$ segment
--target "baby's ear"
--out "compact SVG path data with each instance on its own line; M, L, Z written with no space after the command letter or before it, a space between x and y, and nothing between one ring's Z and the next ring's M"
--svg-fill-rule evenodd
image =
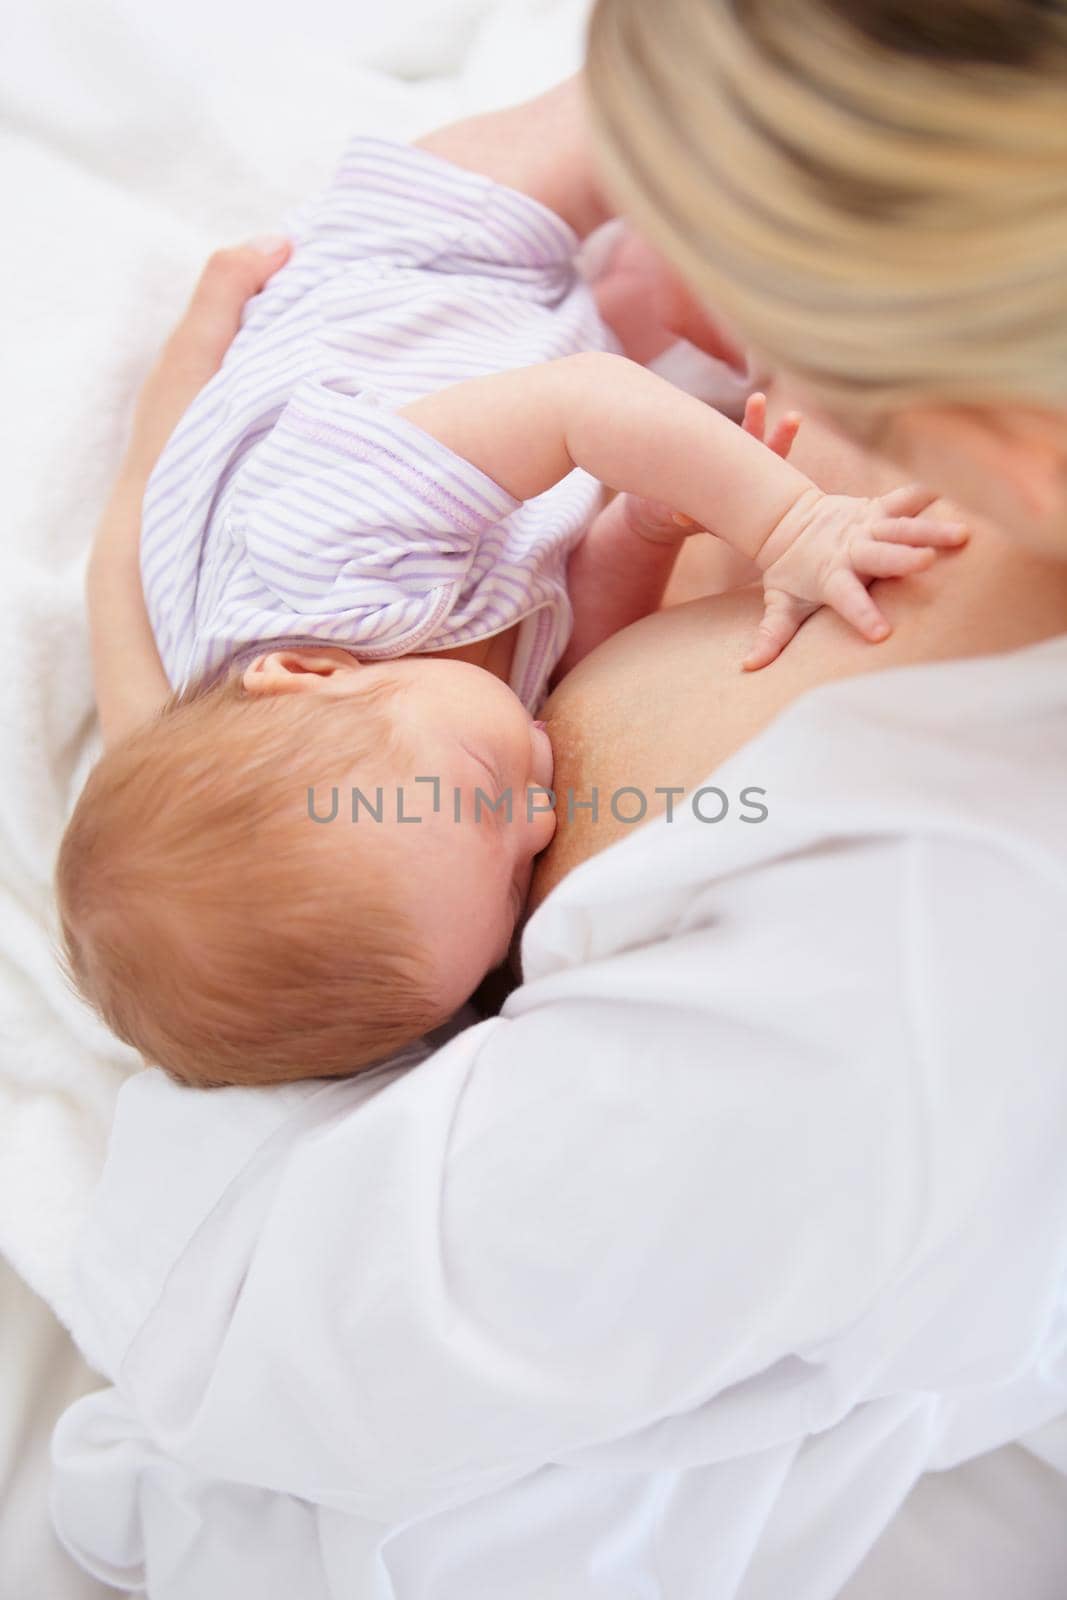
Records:
M337 647L324 646L320 647L281 649L267 652L255 658L242 672L242 685L249 695L270 695L282 693L320 692L337 687L333 681L340 675L360 670L360 663L348 652Z

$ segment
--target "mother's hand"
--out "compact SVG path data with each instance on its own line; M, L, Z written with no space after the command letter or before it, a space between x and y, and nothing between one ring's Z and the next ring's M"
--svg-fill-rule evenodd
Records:
M185 313L166 342L141 391L134 418L132 433L123 471L138 473L146 483L163 448L194 398L217 371L238 330L246 304L287 260L292 250L289 241L280 238L218 251L207 262Z
M290 242L281 239L217 252L207 264L185 314L166 343L140 394L127 453L92 546L87 585L94 682L101 729L105 745L122 738L159 711L171 693L157 649L144 602L140 571L140 543L142 503L147 482L164 447L187 408L219 368L238 329L244 307L290 256Z

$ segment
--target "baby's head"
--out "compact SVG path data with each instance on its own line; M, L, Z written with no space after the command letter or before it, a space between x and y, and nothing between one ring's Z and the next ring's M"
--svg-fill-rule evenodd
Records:
M481 668L452 660L419 657L363 666L342 649L272 650L212 687L177 698L158 717L107 752L89 778L61 845L56 887L68 963L78 987L117 1034L184 1083L204 1086L346 1075L383 1058L445 1021L507 952L536 854L549 842L555 821L540 787L551 782L551 746L509 689ZM511 810L490 804L511 790Z

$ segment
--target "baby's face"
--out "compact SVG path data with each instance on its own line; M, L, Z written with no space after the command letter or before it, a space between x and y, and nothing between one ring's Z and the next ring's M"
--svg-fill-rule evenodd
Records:
M352 689L386 678L397 690L392 706L402 748L411 752L410 763L395 763L381 828L382 848L392 851L408 914L421 931L441 990L443 1011L448 1014L466 1000L487 972L504 960L528 890L534 858L549 843L556 827L551 795L552 755L550 741L509 688L482 668L455 660L412 657L359 669L351 676ZM419 822L398 821L393 787L401 791L403 815Z
M744 374L748 365L743 345L721 317L708 311L665 257L641 236L628 228L623 230L608 262L592 286L602 318L616 331L626 354L643 362L652 360L679 337Z

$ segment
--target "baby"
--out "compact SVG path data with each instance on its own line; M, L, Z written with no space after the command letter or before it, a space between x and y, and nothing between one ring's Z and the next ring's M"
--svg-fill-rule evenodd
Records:
M551 746L535 714L552 674L658 604L680 542L693 527L709 529L763 569L768 615L749 665L770 661L809 612L827 602L872 639L888 631L862 580L916 571L965 532L922 516L932 497L911 489L874 502L827 495L763 443L757 415L745 430L625 357L574 264L580 240L608 216L584 159L578 86L567 86L526 107L461 124L408 148L364 138L351 144L332 186L300 219L293 258L254 301L218 375L200 395L165 448L145 497L141 560L145 599L174 697L160 715L108 751L91 776L63 840L57 890L70 967L82 991L119 1035L183 1082L203 1086L349 1074L389 1056L447 1020L507 952L536 857L554 831ZM602 509L602 484L671 507L675 517L642 518L624 492Z

